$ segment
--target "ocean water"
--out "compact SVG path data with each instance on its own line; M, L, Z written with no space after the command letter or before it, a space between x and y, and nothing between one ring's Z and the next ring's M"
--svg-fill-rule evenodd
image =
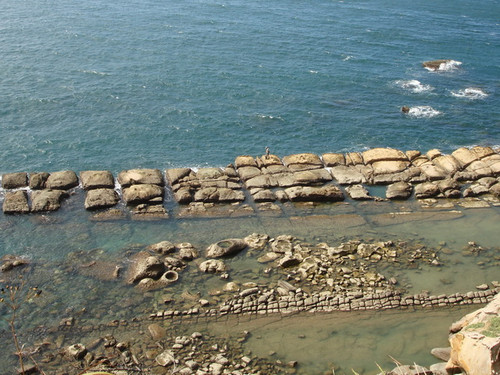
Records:
M133 167L221 166L230 163L239 154L262 155L266 146L280 156L298 152L342 152L384 146L425 151L437 147L446 153L461 145L500 145L499 98L499 0L443 2L384 1L341 1L321 0L313 3L290 1L184 1L126 0L117 4L100 0L23 2L3 0L0 28L0 94L0 172L100 168L115 171ZM445 58L462 63L452 70L436 73L422 68L422 61ZM401 105L433 107L437 115L402 116ZM460 95L470 88L480 90L484 95ZM403 85L410 80L424 89Z
M500 71L499 24L500 2L459 0L452 3L375 0L369 1L266 2L262 1L125 1L114 3L97 0L78 2L68 0L31 2L3 0L0 20L0 172L108 169L115 173L125 169L147 167L162 169L176 167L225 166L240 154L261 155L267 146L279 156L300 152L347 152L376 147L427 150L436 147L447 153L460 146L500 145ZM467 211L455 205L460 214L430 210L422 214L415 203L356 203L320 208L290 207L279 218L259 214L240 218L95 221L83 208L83 192L77 191L58 212L42 215L8 216L0 213L0 256L13 253L30 259L27 283L43 290L43 298L22 306L18 326L20 339L28 345L44 339L63 317L77 316L78 325L95 324L147 315L161 307L162 293L139 293L125 283L101 279L118 264L126 268L129 254L157 241L191 242L202 251L209 243L230 237L243 237L255 232L272 235L291 234L311 242L327 242L332 245L351 239L416 241L445 250L442 268L383 270L404 283L412 294L425 289L437 294L471 290L476 285L498 279L498 207ZM329 333L316 340L307 335L310 358L300 358L299 374L323 373L333 363L344 372L375 373L375 362L388 364L387 355L428 365L433 362L425 350L446 344L446 326L465 312L451 309L429 313L391 312L391 316L365 314L328 320ZM298 359L301 342L296 331L289 332L287 320L270 324L254 322L248 348L261 356L273 349L282 360ZM178 298L187 290L199 290L202 297L211 298L210 291L223 286L223 280L202 276L192 267L168 293ZM244 254L230 261L233 277L240 282L262 266ZM9 340L0 341L0 373L14 373L15 362ZM321 332L326 317L299 317L292 324L303 325L303 331ZM424 69L421 62L440 58L454 60L437 73ZM389 223L385 212L418 211L416 217ZM470 240L484 246L485 252L473 257L462 254ZM89 337L67 332L63 345L93 341ZM79 265L96 261L102 269L101 275L85 273ZM217 333L230 328L208 322L205 329ZM383 337L384 344L370 352L378 337ZM401 114L403 104L412 107L408 115ZM0 284L8 283L8 277L0 274ZM432 334L436 325L443 328L439 334ZM358 358L352 350L354 343L359 347ZM3 321L0 333L9 334ZM0 316L9 312L0 304ZM364 323L352 330L357 319ZM247 329L237 323L235 331Z

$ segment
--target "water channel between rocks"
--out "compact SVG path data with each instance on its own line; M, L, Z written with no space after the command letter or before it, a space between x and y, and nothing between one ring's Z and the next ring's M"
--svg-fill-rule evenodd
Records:
M121 220L113 221L93 221L88 213L75 206L49 215L17 216L0 216L0 256L11 254L26 256L31 264L21 272L27 286L36 286L43 291L41 298L23 304L19 313L18 327L20 338L30 344L51 335L60 337L62 332L57 329L62 319L72 317L76 319L76 326L102 326L102 332L82 333L77 329L64 331L62 342L67 345L91 339L92 335L105 334L110 321L138 318L143 328L130 328L129 335L138 341L142 334L133 334L133 330L146 331L149 314L165 307L164 301L169 300L181 307L203 298L214 304L224 301L225 296L218 293L227 282L269 284L281 277L275 272L263 272L269 266L256 261L260 255L254 251L245 251L228 260L229 280L222 280L217 276L202 274L197 269L198 260L193 261L180 275L179 281L164 289L144 293L127 284L123 278L117 280L110 277L116 264L126 269L129 256L154 243L166 240L176 243L191 242L199 251L202 258L208 244L227 238L242 238L256 232L276 236L287 233L311 244L324 242L333 247L350 240L375 241L408 241L437 251L441 265L435 266L424 263L414 267L381 266L377 271L388 277L394 277L408 295L426 290L435 295L476 290L474 286L500 279L500 235L499 230L500 208L465 209L455 206L450 209L423 209L415 202L369 202L369 203L321 205L290 205L283 215L275 216L267 214L232 218L199 218L144 221ZM299 361L298 373L321 373L334 367L337 373L352 373L350 369L367 374L376 373L377 364L388 370L391 365L390 355L402 362L418 362L426 366L434 362L429 354L430 348L447 345L447 329L452 322L478 306L381 311L317 313L303 313L283 317L279 314L253 318L244 316L197 320L185 326L175 324L178 330L197 330L230 338L244 330L252 332L243 347L254 355L287 361ZM15 363L7 330L4 324L0 360L0 373L10 373ZM484 250L473 253L467 251L471 240ZM1 284L7 284L10 276L0 274ZM0 305L0 313L5 317L8 311ZM175 323L164 321L165 326Z

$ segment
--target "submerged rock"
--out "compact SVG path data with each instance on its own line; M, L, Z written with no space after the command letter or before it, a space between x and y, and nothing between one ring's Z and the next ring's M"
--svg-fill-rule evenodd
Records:
M142 279L147 278L158 279L165 271L165 264L158 258L154 256L151 256L148 252L142 251L133 256L131 260L132 264L130 265L127 278L129 283L136 283Z

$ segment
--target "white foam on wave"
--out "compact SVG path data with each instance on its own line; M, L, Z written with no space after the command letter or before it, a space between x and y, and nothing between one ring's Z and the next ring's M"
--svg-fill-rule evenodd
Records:
M488 95L488 94L479 88L474 87L470 87L464 89L451 91L451 94L456 97L469 99L472 100L483 99L489 96Z
M411 107L408 113L409 116L417 118L431 118L439 115L443 113L435 109L430 106L417 106L415 107Z
M431 85L422 84L420 81L416 80L399 80L395 82L398 86L406 90L410 91L414 93L419 93L431 91L434 89Z
M432 71L436 71L443 72L457 70L462 64L462 62L454 60L451 60L441 63L437 69L433 69L428 67L426 67L427 70Z
M280 116L276 116L260 114L257 114L257 116L259 119L268 120L275 120L284 121L282 117Z
M92 74L102 76L106 76L110 75L109 73L101 72L94 70L79 70L80 72L88 74Z

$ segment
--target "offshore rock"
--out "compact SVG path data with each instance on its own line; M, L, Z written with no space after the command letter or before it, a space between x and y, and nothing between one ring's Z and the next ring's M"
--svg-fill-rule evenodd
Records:
M450 327L451 335L449 339L452 348L449 360L446 367L449 372L460 370L470 375L500 374L500 294L497 294L493 300L485 307L467 315Z
M50 175L49 173L45 172L41 172L39 173L30 173L29 184L30 189L34 190L38 190L45 189L47 180Z
M119 196L117 192L113 189L107 188L100 188L98 189L89 190L86 194L85 203L85 209L90 210L104 208L115 206L119 201Z
M46 182L46 188L49 189L67 190L77 186L78 184L78 178L75 172L71 171L61 171L55 172L50 174Z
M140 184L136 185L133 185L123 190L123 199L129 204L141 203L145 203L153 199L163 197L163 188L157 185L149 184Z
M28 203L28 197L26 191L17 191L15 192L10 192L6 193L5 198L3 204L3 212L7 214L22 213L29 213L30 209Z
M110 171L81 171L80 174L80 179L84 190L97 189L102 188L113 189L115 185L114 182L114 177Z
M247 247L247 243L241 239L225 239L209 246L206 251L206 256L210 258L218 258L233 255L239 252Z
M433 71L437 71L441 69L442 65L444 65L452 61L453 60L447 59L440 59L436 60L428 61L422 63L423 67L424 67L429 70Z
M66 195L65 191L59 190L53 190L45 189L47 190L33 191L31 195L32 201L32 212L57 211L60 207L61 201Z
M2 187L5 189L15 189L25 187L28 185L28 180L27 173L23 172L19 172L17 173L13 173L3 174L2 177Z
M163 177L159 169L133 169L131 170L126 170L119 173L118 177L118 181L123 187L127 187L133 185L139 184L143 184L163 186L164 182Z

